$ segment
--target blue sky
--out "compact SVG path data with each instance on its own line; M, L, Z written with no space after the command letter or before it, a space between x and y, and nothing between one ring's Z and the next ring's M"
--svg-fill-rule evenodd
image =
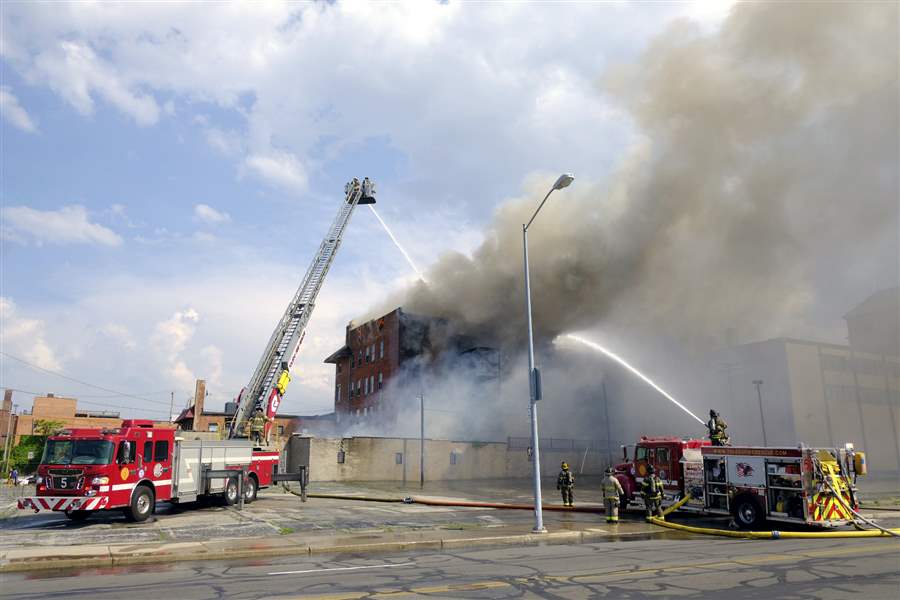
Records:
M3 359L0 387L75 395L99 410L109 404L161 418L167 413L168 391L175 391L176 410L184 405L196 377L207 378L214 408L233 397L250 376L264 344L317 247L351 177L369 176L378 183L379 210L418 264L426 267L445 251L471 252L498 204L526 193L527 181L551 181L560 171L574 171L582 182L602 182L635 139L628 116L601 92L608 66L636 59L653 35L678 18L691 18L713 29L727 9L718 3L496 4L428 3L240 4L236 5L3 3L0 51L2 252L3 351L45 369L150 400L116 396ZM332 371L320 361L342 344L345 323L413 280L413 273L367 210L358 210L323 292L299 359L299 372L281 410L290 413L326 412L332 407ZM30 406L29 393L16 393L19 406Z

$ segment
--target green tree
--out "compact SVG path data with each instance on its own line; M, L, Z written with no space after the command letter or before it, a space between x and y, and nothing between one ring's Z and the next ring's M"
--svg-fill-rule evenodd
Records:
M19 443L11 450L10 457L9 469L15 468L19 471L20 475L30 474L36 470L42 456L46 438L44 436L32 435L22 435ZM33 458L28 458L30 453Z
M55 435L65 428L65 423L61 421L45 419L39 419L34 422L33 430L35 435L45 437Z

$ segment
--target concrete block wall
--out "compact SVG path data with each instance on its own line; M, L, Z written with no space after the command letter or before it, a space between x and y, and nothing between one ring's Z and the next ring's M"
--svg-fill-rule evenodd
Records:
M310 481L379 481L418 482L420 470L420 448L418 439L361 437L345 438L314 438L310 445ZM511 449L504 442L464 442L448 440L425 440L425 478L429 481L501 478L522 478L530 476L532 467L525 450ZM562 460L566 460L576 473L600 474L607 465L606 452L579 450L566 453L555 451L542 452L542 475L555 476ZM337 463L337 453L344 450L344 464Z

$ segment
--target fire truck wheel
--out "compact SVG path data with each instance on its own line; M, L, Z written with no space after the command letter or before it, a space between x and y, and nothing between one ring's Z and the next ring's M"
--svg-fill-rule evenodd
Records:
M254 501L257 497L258 485L255 477L251 476L245 481L244 488L244 499L245 503L250 503Z
M82 510L66 510L65 514L68 519L78 522L86 520L90 515L92 511Z
M225 505L232 506L238 502L238 483L236 478L233 477L228 479L223 496Z
M735 499L734 508L734 518L737 525L742 529L755 529L761 527L765 520L764 514L757 501L753 498L749 496L740 496Z
M135 489L131 502L130 507L125 510L126 517L130 520L136 522L142 522L147 520L152 513L155 504L153 491L146 486L142 485Z

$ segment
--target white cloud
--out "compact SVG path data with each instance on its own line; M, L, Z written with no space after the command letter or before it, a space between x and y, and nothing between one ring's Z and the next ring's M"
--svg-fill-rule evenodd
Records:
M17 98L8 86L0 86L0 116L16 127L26 132L33 133L37 131L37 125L24 108L20 104Z
M232 219L229 214L225 212L221 212L210 206L202 203L194 206L194 219L196 221L211 225L216 225L228 222Z
M166 375L184 389L191 389L196 378L193 371L187 366L183 354L194 335L199 317L199 313L193 308L189 308L183 311L179 311L169 318L156 324L150 338L150 343L156 354L157 359L161 361L163 370Z
M0 296L0 330L2 334L4 349L12 354L19 356L40 367L51 370L59 370L61 366L59 359L45 338L46 334L46 326L44 320L26 318L20 315L17 307L12 299Z
M1 211L3 238L21 242L29 238L39 244L75 244L80 243L119 246L123 239L115 232L101 225L89 221L87 210L81 205L70 205L57 210L44 211L23 206L4 207Z
M284 152L272 152L268 154L252 154L246 158L245 163L246 169L268 183L293 191L300 192L305 190L307 186L307 176L303 166L294 155Z

